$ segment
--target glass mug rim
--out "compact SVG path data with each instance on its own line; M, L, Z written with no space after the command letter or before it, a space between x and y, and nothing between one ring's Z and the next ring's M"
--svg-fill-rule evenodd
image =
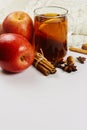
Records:
M68 14L68 10L66 8L58 6L43 6L45 7L42 6L40 7L39 7L35 9L34 10L34 14L35 16L40 15L42 15L39 17L46 17L53 18L53 16L52 17L50 16L45 16L40 14L42 13L39 13L39 10L44 9L46 9L49 8L47 9L52 8L61 9L61 10L65 12L63 13L59 13L59 15L55 16L54 15L55 18L63 16L66 16Z

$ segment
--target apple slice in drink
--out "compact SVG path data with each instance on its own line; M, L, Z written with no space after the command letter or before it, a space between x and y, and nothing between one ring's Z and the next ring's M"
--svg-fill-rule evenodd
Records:
M55 40L61 43L65 42L67 32L66 25L66 21L62 18L53 18L48 20L47 20L42 24L41 24L39 28L40 32L44 33L47 37L51 37L50 38Z

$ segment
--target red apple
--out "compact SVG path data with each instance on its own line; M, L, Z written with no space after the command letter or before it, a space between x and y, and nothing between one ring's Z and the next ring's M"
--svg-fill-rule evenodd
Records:
M20 34L27 38L30 42L32 41L34 28L33 26L33 22L31 18L28 14L28 13L21 11L15 11L7 15L3 21L3 25L2 23L4 31L8 33L15 33Z
M1 34L5 33L3 27L1 23L0 24L0 34Z
M30 43L26 38L21 35L13 33L7 33L5 34L1 34L0 37L0 67L4 70L10 72L20 72L25 69L29 67L31 65L32 65L34 58L34 49Z

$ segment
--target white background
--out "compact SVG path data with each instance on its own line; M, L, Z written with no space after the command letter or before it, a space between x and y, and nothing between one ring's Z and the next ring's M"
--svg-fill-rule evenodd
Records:
M21 73L17 74L10 75L10 74L3 73L1 69L0 70L0 130L87 130L87 62L83 65L76 62L77 67L78 71L69 74L57 69L57 73L47 76L47 77L43 75L39 72L32 66L30 67L26 70ZM0 11L1 20L1 22L5 15L11 11L18 10L25 10L30 13L32 17L33 4L35 8L41 4L45 5L54 4L59 1L54 0L56 1L54 2L49 0L49 1L44 0L44 2L39 0L37 1L31 0L33 1L27 0L18 1L14 0L6 0L5 2L0 0L0 7L1 13ZM70 1L68 0L68 3L63 0L60 4L68 8L70 8L70 6L75 7L71 5L75 5L77 8L81 5L76 6L75 2L74 0ZM75 44L77 44L79 39L79 43L86 42L86 38L83 34L83 39L79 36L75 36L74 40ZM73 55L75 58L81 54L74 53L68 51L67 55ZM76 33L78 32L79 34L79 30L78 27ZM79 1L78 3L82 3L82 1L80 0ZM87 2L85 0L85 6ZM83 33L86 33L85 29ZM73 43L73 40L69 41ZM32 7L28 9L28 7ZM74 28L72 28L73 30L74 32ZM85 55L80 55L83 56Z

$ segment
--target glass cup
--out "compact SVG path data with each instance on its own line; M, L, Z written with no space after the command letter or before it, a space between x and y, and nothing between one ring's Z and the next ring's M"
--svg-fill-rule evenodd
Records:
M41 7L34 10L34 22L35 34L34 38L35 48L36 51L40 52L42 51L44 55L48 60L52 62L57 62L55 61L59 62L63 59L67 52L67 38L68 26L68 22L67 18L68 10L64 8L55 6L47 6L45 7Z

